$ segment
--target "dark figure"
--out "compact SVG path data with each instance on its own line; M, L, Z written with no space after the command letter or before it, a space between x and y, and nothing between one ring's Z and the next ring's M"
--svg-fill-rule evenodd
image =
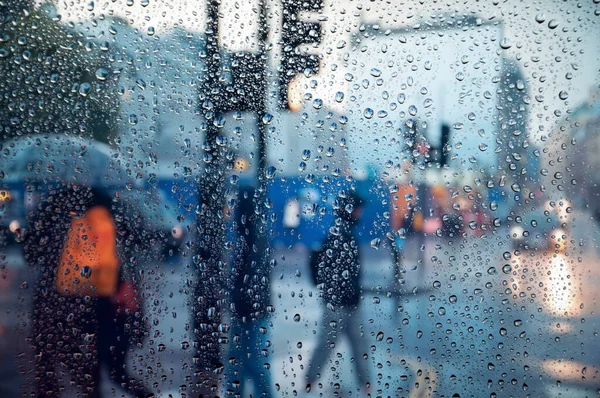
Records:
M111 378L126 390L138 396L151 396L150 392L126 374L125 357L129 347L129 340L125 332L125 316L117 316L114 298L122 285L116 248L117 236L115 222L112 216L113 203L108 196L98 190L75 186L69 186L56 190L51 190L42 201L33 217L24 245L25 258L30 265L38 269L40 276L34 296L32 341L35 354L35 376L38 397L59 397L68 385L69 380L87 397L100 397L100 368L104 363L109 367ZM83 246L85 241L93 240L95 246L101 247L101 254L79 249L73 242L78 239ZM79 266L95 261L109 264L101 267ZM89 220L94 220L83 226Z
M360 301L360 256L358 242L355 236L354 228L362 212L363 201L357 195L349 194L338 199L334 206L336 210L336 220L322 248L317 255L315 278L321 290L325 306L321 325L321 331L318 342L311 359L307 380L310 386L316 382L324 368L325 363L342 334L346 335L350 340L357 379L361 388L366 392L370 389L367 363L363 356L368 353L361 335L359 307Z
M231 294L232 308L232 319L231 340L229 353L230 361L227 388L229 394L243 397L248 396L248 385L253 383L255 396L271 397L271 378L269 366L268 331L269 327L267 308L270 303L270 274L266 257L268 254L263 240L264 231L259 231L260 218L254 209L260 208L254 188L242 189L240 193L236 216L238 236L233 267L233 289Z

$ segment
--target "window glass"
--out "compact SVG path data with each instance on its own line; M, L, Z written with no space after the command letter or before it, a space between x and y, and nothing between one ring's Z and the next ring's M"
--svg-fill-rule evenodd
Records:
M141 0L81 1L0 0L0 396L84 397L338 397L489 396L584 397L600 395L599 367L600 199L600 114L599 1L429 1L273 0L171 1Z

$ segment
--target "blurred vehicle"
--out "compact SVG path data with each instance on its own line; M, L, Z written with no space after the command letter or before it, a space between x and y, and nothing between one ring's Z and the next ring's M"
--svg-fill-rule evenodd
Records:
M545 250L556 249L562 252L566 247L566 232L562 229L556 213L536 205L536 209L526 213L522 216L516 216L515 219L516 224L511 227L510 232L510 236L514 249L525 250Z
M59 184L68 183L101 188L117 199L117 203L122 205L123 216L136 231L142 231L143 238L154 236L154 241L171 249L179 247L185 238L186 228L179 222L173 207L169 204L166 196L162 195L158 189L146 189L138 178L134 178L130 162L121 160L120 155L104 143L64 135L51 134L25 137L1 144L0 155L4 176L0 188L0 229L10 245L18 242L27 230L27 215L34 210L47 191L53 189Z

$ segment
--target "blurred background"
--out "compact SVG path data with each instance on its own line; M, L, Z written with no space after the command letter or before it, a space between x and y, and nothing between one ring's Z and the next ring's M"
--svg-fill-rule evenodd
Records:
M0 394L9 397L36 395L36 353L32 346L32 323L42 281L40 261L26 257L25 243L38 226L33 221L42 203L64 184L98 188L119 204L115 219L136 235L134 248L119 258L131 266L147 326L145 338L127 349L127 369L158 396L256 396L509 396L588 397L600 395L600 350L598 309L600 200L600 113L599 2L576 3L559 1L359 2L340 0L174 1L131 0L44 3L0 0L0 329ZM360 249L360 304L356 306L365 352L371 386L361 390L349 339L338 341L316 385L306 388L312 354L319 350L317 336L337 315L320 300L319 288L310 278L311 255L323 244L336 221L336 200L351 192L361 197L364 205L353 236ZM248 317L264 337L252 341L239 356L235 303L249 302ZM271 374L268 383L242 389L243 379L235 370L236 356L258 357L263 374ZM103 371L99 397L128 394ZM75 396L77 390L67 376L60 396ZM210 380L210 394L199 388L199 380Z

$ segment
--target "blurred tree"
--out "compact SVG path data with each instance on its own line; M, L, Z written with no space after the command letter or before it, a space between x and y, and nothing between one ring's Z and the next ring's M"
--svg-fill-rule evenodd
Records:
M0 76L4 77L0 81L0 142L15 137L31 134L60 133L84 136L107 142L110 135L115 133L116 119L118 109L116 97L115 78L111 78L110 53L107 49L75 30L74 23L67 27L61 24L53 6L46 4L35 10L28 0L0 0Z

